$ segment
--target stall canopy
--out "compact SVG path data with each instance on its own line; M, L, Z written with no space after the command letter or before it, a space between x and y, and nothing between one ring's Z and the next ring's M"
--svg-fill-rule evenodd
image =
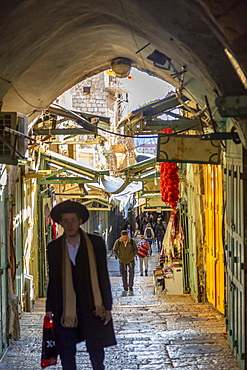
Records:
M162 132L163 128L170 128L173 130L184 130L200 128L203 117L201 117L201 122L198 118L198 114L203 115L203 112L198 112L190 107L186 104L189 100L187 97L173 93L166 98L153 102L133 111L125 118L120 121L118 128L124 127L126 134L133 135L148 134L152 133L156 134ZM179 108L179 112L191 112L191 118L186 117L185 114L181 115L177 112ZM158 117L165 115L174 118L174 119L165 120Z
M115 204L119 206L120 211L124 211L126 216L129 208L135 205L135 199L134 194L143 189L143 182L147 182L147 177L155 177L159 171L156 167L156 157L150 158L131 166L125 168L120 171L123 178L110 176L108 170L98 170L90 166L86 166L71 158L49 150L45 151L37 148L37 156L46 163L43 168L35 172L28 173L24 176L27 178L37 178L39 184L66 184L69 186L64 192L64 196L76 198L80 198L85 205L91 203L92 201L100 203L105 209L110 210L111 208L110 204ZM82 193L78 192L77 186L90 187L93 191ZM104 193L105 195L100 197L98 193ZM97 194L94 192L98 190Z
M124 174L126 181L135 181L137 180L142 181L143 177L149 174L154 174L154 170L156 170L156 167L157 161L156 157L152 157L150 158L145 160L137 163L128 167L124 168L119 172L123 174Z
M112 201L118 205L120 211L124 211L124 217L127 218L128 216L128 212L129 208L131 208L135 205L135 201L134 194L142 189L142 182L132 182L122 191L117 194L112 194L112 195L109 200Z
M88 165L88 166L83 165L79 162L71 158L49 150L45 151L41 149L37 150L37 154L42 160L42 158L46 161L48 166L44 169L29 173L24 176L27 178L38 178L38 184L66 184L83 183L98 182L100 178L105 175L109 175L109 170L98 170ZM49 165L50 169L46 169ZM54 172L54 167L56 169Z
M97 134L97 128L110 129L110 119L99 115L95 115L75 110L70 110L57 104L51 104L47 109L42 119L47 120L55 116L63 117L66 119L76 122L81 129L74 129L71 134ZM50 128L46 123L45 128L42 125L44 121L38 120L35 124L33 128L34 134L39 135L50 135L48 134L61 135L68 134L67 127L59 130L57 127L57 123L51 122Z

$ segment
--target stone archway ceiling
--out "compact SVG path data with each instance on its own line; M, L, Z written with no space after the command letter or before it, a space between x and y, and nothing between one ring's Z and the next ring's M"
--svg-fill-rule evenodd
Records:
M205 104L206 95L215 119L217 119L217 108L214 101L217 96L244 95L246 90L224 52L225 47L231 52L244 72L247 73L246 38L246 15L247 6L245 1L230 0L226 1L202 0L155 0L151 1L135 0L82 1L76 0L45 1L31 0L22 1L10 0L2 4L0 31L1 36L0 45L1 54L0 65L0 99L3 111L18 111L29 115L31 120L42 110L55 100L61 93L87 77L91 76L110 67L112 59L119 57L129 58L134 66L169 82L189 98L198 103L202 108Z

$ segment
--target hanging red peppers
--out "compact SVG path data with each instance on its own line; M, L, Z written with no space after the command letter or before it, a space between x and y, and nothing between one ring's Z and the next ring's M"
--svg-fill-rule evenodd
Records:
M169 204L173 208L171 209L175 209L177 205L179 193L178 184L179 186L178 167L176 163L164 162L160 163L160 189L162 201ZM172 129L163 129L164 134L165 133L172 133Z

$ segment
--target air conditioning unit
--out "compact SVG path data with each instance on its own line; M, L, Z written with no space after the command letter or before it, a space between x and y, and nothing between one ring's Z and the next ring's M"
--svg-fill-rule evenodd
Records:
M8 128L17 131L26 135L28 134L28 117L23 114L15 112L0 112L0 163L16 165L18 164L18 158L24 159L25 157L28 145L28 139L24 137L16 135L15 133L7 130L4 128Z

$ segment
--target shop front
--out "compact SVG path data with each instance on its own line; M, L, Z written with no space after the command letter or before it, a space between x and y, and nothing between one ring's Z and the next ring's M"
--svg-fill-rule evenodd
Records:
M154 271L154 279L156 290L160 291L161 289L166 294L183 294L187 292L186 289L184 268L188 267L183 263L184 247L184 231L183 231L178 210L174 210L171 215L169 221L167 225L166 231L163 239L161 252L159 258L159 264Z

